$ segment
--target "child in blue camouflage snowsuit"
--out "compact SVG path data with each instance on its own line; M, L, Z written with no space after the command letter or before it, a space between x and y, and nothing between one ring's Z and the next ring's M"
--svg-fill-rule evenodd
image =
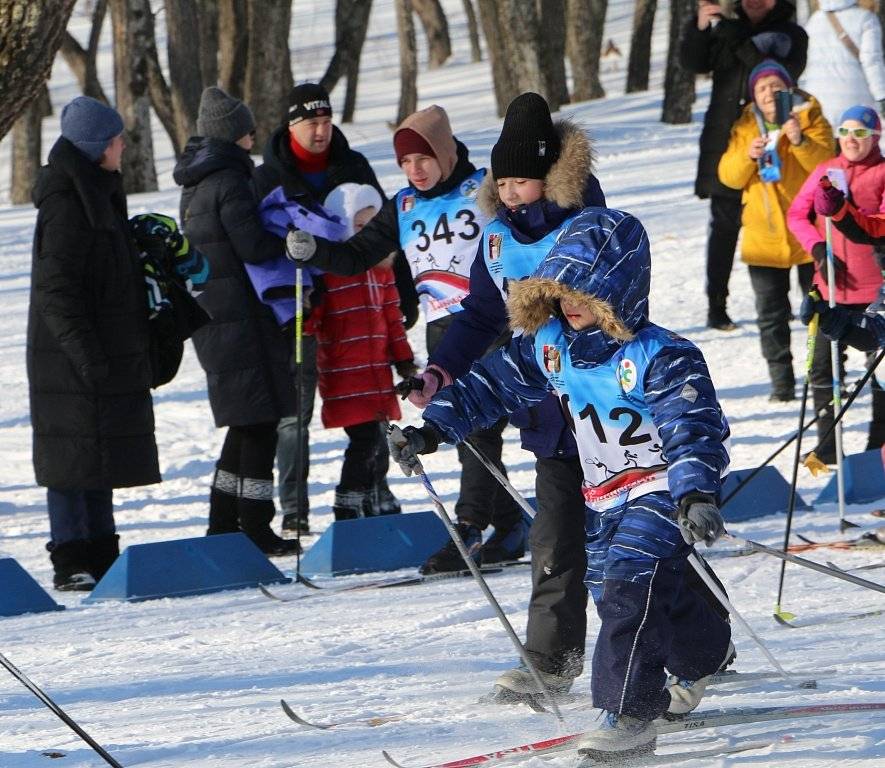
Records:
M600 727L581 744L586 753L632 754L653 748L655 731L651 721L666 712L685 712L697 705L709 678L733 652L728 622L696 591L684 587L687 558L695 541L711 543L725 530L716 505L728 463L729 428L721 410L704 358L694 344L647 320L651 259L646 231L631 214L602 208L587 208L573 220L530 278L511 285L508 303L512 328L523 331L510 344L475 363L468 374L438 394L424 412L425 426L391 434L391 454L408 474L417 464L416 454L433 452L440 441L458 443L473 430L519 408L539 403L551 390L559 396L575 432L585 476L584 493L587 504L587 580L601 623L592 662L593 705L605 711Z

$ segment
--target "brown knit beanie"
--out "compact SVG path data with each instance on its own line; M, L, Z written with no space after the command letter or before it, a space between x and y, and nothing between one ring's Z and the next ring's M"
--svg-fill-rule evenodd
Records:
M417 111L405 119L398 128L393 137L394 146L398 161L400 157L408 152L399 153L398 145L400 134L406 131L413 133L423 140L431 151L423 153L434 156L441 167L442 174L441 181L445 181L451 174L457 163L457 149L448 116L442 107L434 105L425 109ZM411 137L403 140L411 141Z

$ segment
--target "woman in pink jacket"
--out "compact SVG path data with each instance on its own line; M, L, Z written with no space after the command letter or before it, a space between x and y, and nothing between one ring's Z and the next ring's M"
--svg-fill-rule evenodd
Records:
M878 146L881 124L875 109L855 105L844 112L836 130L841 150L840 156L821 163L808 177L790 207L787 217L788 228L815 261L815 284L825 300L829 299L827 273L824 219L814 213L814 195L821 177L827 175L833 184L844 188L849 199L860 212L867 214L885 212L885 161ZM873 245L853 243L833 226L832 238L835 261L835 301L839 305L863 310L876 299L882 282L882 272ZM832 394L832 372L829 342L822 336L818 336L810 377L815 410L827 409L818 422L818 436L822 435L833 422L833 408L829 404ZM874 380L873 419L870 425L868 448L879 448L885 437L885 393ZM835 446L832 437L816 453L826 463L835 463Z

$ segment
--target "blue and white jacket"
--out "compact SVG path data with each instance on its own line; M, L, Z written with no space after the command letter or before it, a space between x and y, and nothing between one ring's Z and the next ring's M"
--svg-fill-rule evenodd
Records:
M506 301L509 283L529 276L546 255L569 220L586 206L605 206L605 199L600 184L592 172L593 155L590 140L581 128L567 121L560 121L555 125L561 136L562 152L545 179L545 195L543 199L514 211L508 209L500 203L495 179L488 173L480 189L477 202L481 210L492 219L485 228L470 270L470 290L443 339L430 356L429 362L443 368L455 379L468 372L472 363L482 357L507 328L508 319ZM511 423L521 429L522 447L541 457L564 457L577 455L576 445L558 402L551 396L532 408L519 410L511 416Z
M650 258L647 234L637 219L627 213L603 208L587 208L574 218L530 278L511 286L508 301L512 325L525 329L510 344L475 363L467 374L437 396L424 412L424 419L452 443L462 440L477 427L490 425L505 414L542 401L552 390L560 399L572 421L585 476L584 493L588 505L599 512L648 493L668 489L676 502L691 491L718 495L729 464L729 430L702 354L694 344L648 321ZM575 332L560 314L559 299L565 296L579 299L596 314L597 325Z

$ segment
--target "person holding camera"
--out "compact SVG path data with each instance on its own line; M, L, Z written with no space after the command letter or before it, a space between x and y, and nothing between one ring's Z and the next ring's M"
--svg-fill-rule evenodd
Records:
M795 399L795 379L790 348L790 314L789 291L791 266L797 266L800 284L805 292L810 288L813 272L813 261L787 227L786 216L791 203L805 180L818 164L833 156L833 133L816 99L805 92L794 90L792 77L782 65L771 59L759 63L748 76L748 91L752 99L732 127L731 136L718 167L719 179L725 186L742 191L743 208L741 222L744 229L740 257L747 263L754 292L762 353L767 363L772 386L770 400L785 402Z
M710 200L710 219L706 258L706 289L708 297L707 327L727 331L737 328L726 311L728 285L741 224L741 194L718 180L717 165L729 141L729 130L748 102L746 87L749 72L764 59L776 59L796 81L805 68L808 38L804 30L794 22L795 8L788 0L741 0L734 5L734 13L729 13L723 4L700 0L697 13L686 25L682 32L680 54L682 65L691 72L712 75L712 89L700 139L700 149L695 186L696 197Z

